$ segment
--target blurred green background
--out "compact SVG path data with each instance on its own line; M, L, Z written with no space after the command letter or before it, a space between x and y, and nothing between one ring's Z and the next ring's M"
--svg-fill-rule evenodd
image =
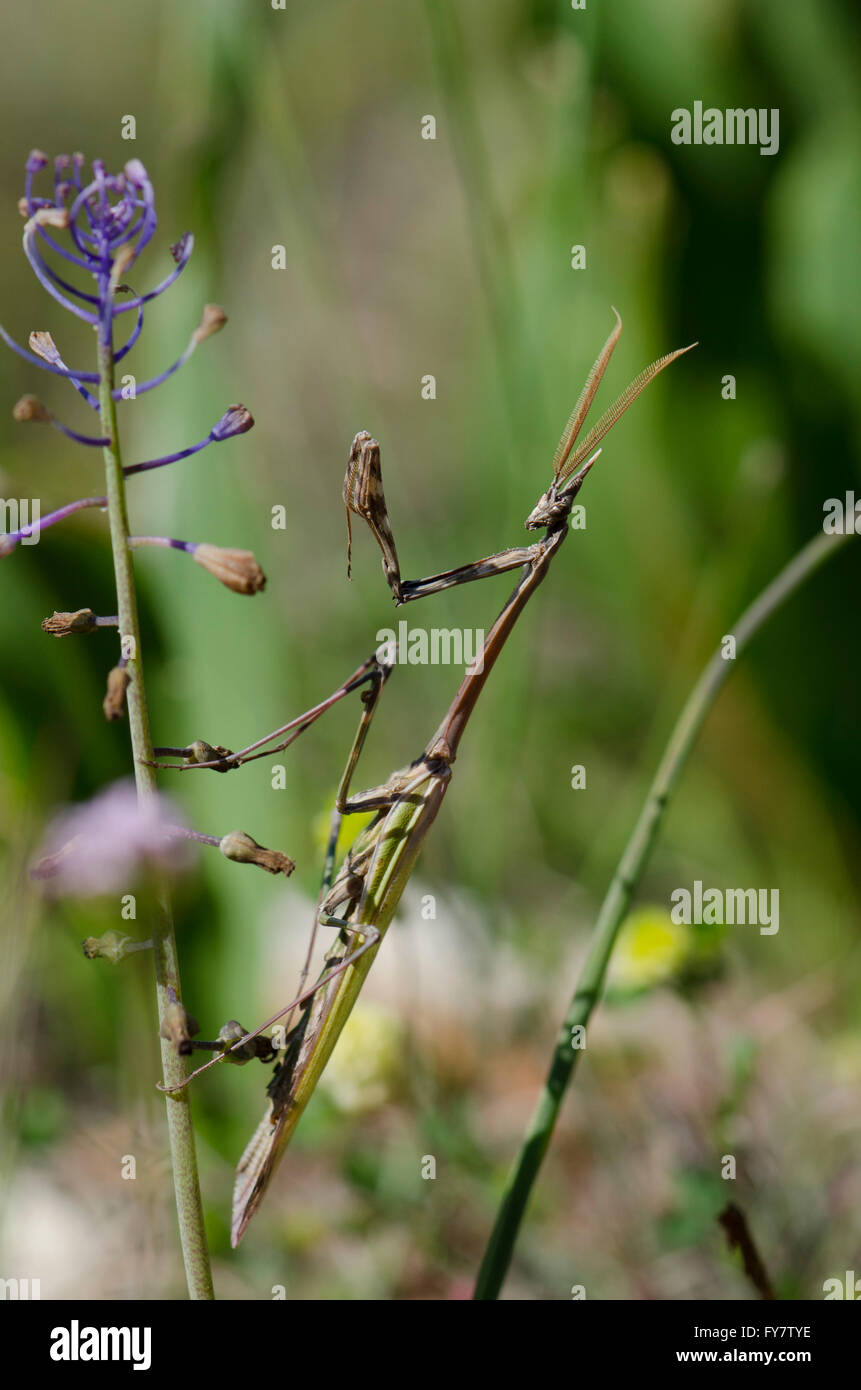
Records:
M350 1029L241 1250L228 1248L232 1169L265 1103L262 1067L216 1069L196 1084L194 1107L217 1290L222 1297L359 1299L467 1297L504 1179L541 1079L597 907L676 712L705 659L743 606L821 525L823 501L858 486L860 320L855 303L861 208L859 25L849 0L622 0L576 12L563 0L288 5L192 0L182 6L94 0L72 8L36 1L3 9L0 318L17 339L50 328L69 363L91 363L92 337L45 296L23 261L17 205L29 148L144 161L157 189L160 231L134 273L141 290L167 273L170 243L192 228L196 254L177 286L153 306L129 368L142 380L178 356L206 300L223 304L231 322L177 377L120 411L127 464L197 441L233 400L255 413L253 433L129 484L133 530L253 549L270 578L264 596L237 598L179 553L146 551L137 560L155 741L245 744L319 700L361 662L391 623L488 628L511 586L508 577L441 595L395 616L370 535L359 526L348 585L341 484L351 437L365 427L381 441L386 492L405 576L415 578L520 542L563 423L618 307L626 326L600 397L606 403L650 359L696 338L701 344L645 395L613 434L583 496L588 514L511 640L461 748L454 784ZM744 659L707 724L638 897L644 915L631 928L536 1194L506 1296L558 1300L583 1283L590 1298L729 1298L750 1293L714 1219L730 1197L743 1207L780 1295L818 1299L825 1279L861 1266L858 816L859 556L850 545L775 619ZM105 519L94 511L53 530L0 564L0 849L2 936L3 1215L0 1275L42 1278L42 1297L182 1297L158 1071L151 964L144 953L116 967L82 957L80 939L122 925L116 901L40 906L25 869L53 810L130 771L127 724L105 725L100 702L116 643L110 631L59 642L39 630L54 608L115 612ZM185 999L208 1037L231 1016L253 1027L293 993L319 878L323 829L357 715L344 703L286 754L229 776L161 774L194 826L213 835L239 827L298 860L289 884L203 854L178 898ZM9 354L4 359L0 495L41 498L42 512L102 488L101 460L49 431L11 422L16 397L33 390L70 425L91 430L93 418L70 389ZM451 699L458 675L447 667L401 667L389 683L357 780L371 786L420 751ZM669 892L698 878L708 885L780 888L780 934L736 926L698 949L667 946ZM694 104L780 108L780 152L671 144L670 112ZM436 921L421 920L420 894L436 895ZM736 1183L719 1179L725 1153L738 1158ZM571 245L586 245L587 269L570 268ZM287 765L287 789L273 791L271 765ZM586 765L587 789L571 790L572 765ZM136 142L120 139L123 116L136 116ZM437 140L420 138L424 115L436 116ZM422 1155L436 1157L436 1180L421 1179ZM137 1158L136 1181L120 1178L125 1154ZM436 376L436 400L421 399L423 375ZM269 525L275 505L287 507L286 531ZM737 399L721 399L724 375L736 376ZM287 270L270 268L276 244L286 246Z

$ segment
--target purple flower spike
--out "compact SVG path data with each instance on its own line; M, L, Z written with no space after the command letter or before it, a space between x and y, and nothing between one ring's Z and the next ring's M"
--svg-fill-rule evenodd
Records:
M51 163L42 151L32 150L26 162L25 195L20 206L25 216L24 249L40 283L60 304L81 319L98 327L102 344L111 346L114 313L136 310L138 322L127 349L136 341L142 326L141 305L167 290L187 263L193 246L191 235L183 236L173 249L175 268L154 290L116 305L115 298L122 272L128 269L154 234L157 224L154 191L141 160L130 160L122 173L108 173L102 160L93 160L91 180L82 177L84 156L60 154L53 160L53 196L35 196L33 179ZM95 282L95 293L61 278L43 256L43 249L61 257ZM72 248L57 239L55 232L68 232ZM84 381L86 374L73 374Z
M108 724L127 719L136 780L112 786L86 804L67 809L49 828L39 861L30 870L47 895L86 898L108 895L115 901L151 878L181 872L190 864L189 841L209 844L229 859L256 864L272 874L289 875L295 866L285 854L263 848L243 831L216 837L190 830L156 792L156 754L181 755L179 766L207 765L226 772L233 764L229 750L197 740L185 749L153 749L143 672L134 557L142 546L181 551L233 593L251 596L265 589L266 577L251 551L167 537L129 535L128 477L184 459L251 428L254 419L244 405L231 405L207 433L190 447L128 467L124 466L120 412L115 403L135 399L169 379L228 319L223 307L208 302L178 358L174 348L165 367L143 382L123 365L150 321L144 307L169 290L189 262L195 242L190 231L176 239L162 277L140 278L137 264L158 228L154 187L143 162L133 158L117 173L95 158L86 173L81 153L53 158L33 149L27 159L23 195L16 203L23 222L23 251L39 283L57 304L97 331L90 371L72 369L59 350L65 335L38 328L16 341L0 323L0 338L25 360L69 382L96 413L98 425L85 434L61 421L35 394L22 395L12 410L16 421L44 423L78 445L103 449L106 496L78 498L43 515L40 498L9 504L6 532L0 503L0 569L10 578L2 559L41 540L41 533L84 510L106 510L116 589L115 616L97 616L93 609L72 604L43 621L43 631L59 638L114 627L121 636L120 650L103 686L102 711ZM197 1027L181 1006L175 935L170 907L156 882L158 929L149 942L134 942L114 931L86 939L84 954L116 961L132 951L152 947L155 956L161 1037L172 1045L162 1049L165 1092L173 1093L191 1079L175 1058L188 1052ZM190 1121L188 1115L169 1129L178 1213L190 1298L213 1298ZM275 1056L267 1038L260 1058Z
M184 233L170 248L175 267L155 288L138 295L124 281L157 228L154 190L146 168L139 159L130 159L120 173L110 173L101 159L92 160L90 179L85 176L83 154L60 154L52 161L41 150L32 150L26 160L24 195L17 204L24 219L23 243L25 254L39 282L58 304L99 332L99 371L76 370L66 363L49 331L31 331L26 349L0 325L0 338L18 354L41 369L69 381L95 413L101 413L101 402L91 387L99 382L104 390L116 366L136 346L144 327L144 305L169 289L188 263L195 243L192 233ZM255 421L244 405L232 404L204 438L185 449L122 469L126 477L175 462L250 429ZM156 388L182 367L199 345L223 327L227 315L218 305L208 303L182 354L157 376L136 384L135 397ZM63 424L30 393L20 399L13 412L18 421L45 421L67 438L86 447L109 447L109 429L83 433ZM105 498L87 498L67 504L43 517L38 529L49 527L84 508L105 505ZM0 558L10 554L22 541L34 543L34 527L26 527L17 532L0 535ZM120 347L114 346L114 319L129 311L135 313L134 325ZM85 276L83 284L62 277L49 261L56 254ZM53 196L37 195L33 182L50 167L45 191ZM112 400L123 400L125 389L110 382Z
M185 233L170 248L175 268L154 288L140 295L130 291L125 279L158 227L153 187L144 164L138 159L130 159L121 172L109 173L101 159L92 160L90 180L83 175L84 156L60 154L52 161L40 150L32 149L25 163L25 192L18 205L25 220L23 242L25 253L40 283L63 308L98 330L101 346L109 348L115 365L125 358L138 342L144 326L144 305L162 295L181 274L193 253L193 234ZM0 338L21 357L46 371L69 380L91 408L99 412L99 401L84 383L98 383L100 373L69 368L55 348L45 352L31 340L29 353L0 325ZM204 335L197 329L186 349L169 367L151 379L137 383L137 395L151 390L172 376L186 362ZM133 311L136 323L122 346L114 347L114 319ZM82 284L61 276L50 262L57 255L85 276ZM34 179L51 165L52 196L39 196L34 190ZM114 387L113 400L123 400L123 389ZM80 436L81 442L91 442L91 436ZM205 442L222 436L213 433Z

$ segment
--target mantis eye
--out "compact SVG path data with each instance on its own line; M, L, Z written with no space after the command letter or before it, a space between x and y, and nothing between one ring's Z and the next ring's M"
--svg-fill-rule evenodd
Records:
M525 526L528 530L540 529L550 525L555 518L566 510L566 504L556 497L555 492L551 487L539 500L535 507L526 519Z

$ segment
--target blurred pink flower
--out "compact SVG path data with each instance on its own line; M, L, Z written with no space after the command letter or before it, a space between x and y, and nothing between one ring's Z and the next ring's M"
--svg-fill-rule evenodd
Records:
M183 834L185 828L181 817L170 801L160 796L139 805L134 782L129 779L115 782L87 802L72 806L60 813L50 825L42 849L42 855L31 871L33 877L44 882L45 891L53 896L87 897L129 890L144 871L155 867L172 874L188 868L191 849Z

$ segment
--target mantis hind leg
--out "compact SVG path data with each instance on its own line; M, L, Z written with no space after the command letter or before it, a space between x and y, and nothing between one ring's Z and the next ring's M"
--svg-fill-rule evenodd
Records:
M317 902L317 911L299 983L298 993L301 998L307 980L315 945L318 925L337 926L354 934L367 936L373 933L373 941L364 943L347 963L351 963L380 939L374 928L367 928L366 932L357 932L353 924L332 918L322 908L333 884L338 841L344 815L353 812L349 797L350 784L383 688L393 668L381 664L374 671L369 688L363 692L361 698L363 707L356 733L338 789L330 821L330 828L320 889ZM325 979L321 979L314 988L318 989ZM286 1027L292 1021L288 1015ZM347 967L341 964L341 971ZM296 1007L296 1001L289 1009Z

